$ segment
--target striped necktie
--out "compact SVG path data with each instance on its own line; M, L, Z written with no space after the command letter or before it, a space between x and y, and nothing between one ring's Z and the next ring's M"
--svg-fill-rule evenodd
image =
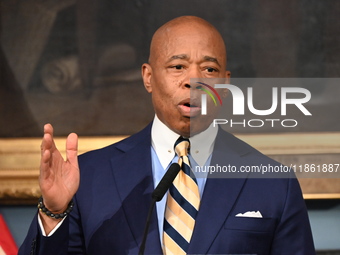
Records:
M200 195L196 179L191 171L188 155L190 144L190 140L180 137L175 144L175 150L179 158L179 165L181 166L181 170L173 182L169 189L165 214L163 238L163 250L164 254L169 255L173 254L175 255L186 254L188 249L195 223L195 219L200 205Z

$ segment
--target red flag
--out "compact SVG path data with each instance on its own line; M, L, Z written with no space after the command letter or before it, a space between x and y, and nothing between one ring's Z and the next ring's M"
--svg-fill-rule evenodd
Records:
M0 216L0 255L16 255L18 251L18 249L14 240L3 218L1 214Z

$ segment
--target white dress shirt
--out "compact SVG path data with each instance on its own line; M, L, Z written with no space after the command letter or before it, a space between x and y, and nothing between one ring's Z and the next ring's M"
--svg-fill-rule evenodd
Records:
M152 156L152 167L154 184L154 188L156 187L171 164L171 163L179 161L174 150L174 145L180 135L174 132L161 122L156 114L155 116L151 130L152 144L151 152ZM215 141L217 134L218 128L215 128L211 125L208 129L194 136L189 138L190 142L190 153L189 158L192 170L197 166L206 166L210 164L211 157ZM156 207L160 237L161 246L163 242L162 238L163 234L164 215L165 211L167 194L165 194L161 201L157 202ZM208 173L200 173L196 178L201 198L202 198L205 185L207 178L206 179ZM193 171L194 175L195 171Z

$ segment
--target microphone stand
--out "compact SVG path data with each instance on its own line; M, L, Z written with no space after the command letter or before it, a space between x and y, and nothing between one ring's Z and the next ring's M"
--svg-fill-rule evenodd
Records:
M178 163L173 163L169 168L155 189L152 194L152 200L148 213L142 241L139 251L138 255L144 255L145 246L150 224L150 221L153 210L156 203L157 202L161 200L166 192L169 188L175 178L180 170L180 167Z
M139 251L138 255L144 255L144 253L146 242L147 237L149 229L151 216L157 199L153 198L150 206L149 209L146 222L145 228L144 230L142 242Z

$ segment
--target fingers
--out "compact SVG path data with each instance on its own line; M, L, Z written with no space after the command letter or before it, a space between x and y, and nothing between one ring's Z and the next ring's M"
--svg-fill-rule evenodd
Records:
M41 164L45 164L48 162L51 155L51 151L53 136L53 128L50 124L46 124L44 127L44 134L41 145Z
M46 124L44 127L44 135L42 140L41 149L41 156L43 157L44 154L46 150L51 150L54 144L53 139L53 128L51 124Z
M47 172L51 163L52 152L51 152L53 144L54 144L53 139L53 128L51 124L46 124L44 127L44 135L42 140L41 149L41 154L40 173L40 177L46 177Z
M48 133L51 134L52 138L53 138L53 126L52 125L48 123L49 124L45 124L44 127L44 134Z
M67 205L76 191L79 185L79 172L77 156L78 139L77 135L73 133L69 135L66 141L66 156L67 158L66 163L62 155L56 146L53 137L53 126L47 123L44 127L44 136L42 140L41 151L41 158L39 182L41 192L44 198L44 202L47 207L57 211Z
M78 164L77 156L78 152L78 138L77 134L73 133L72 133L67 137L66 146L66 155L67 161L71 163L71 165L76 166L77 168Z
M40 170L40 178L44 179L45 178L49 175L48 169L49 169L51 157L51 154L49 150L45 150L42 155L41 157Z

